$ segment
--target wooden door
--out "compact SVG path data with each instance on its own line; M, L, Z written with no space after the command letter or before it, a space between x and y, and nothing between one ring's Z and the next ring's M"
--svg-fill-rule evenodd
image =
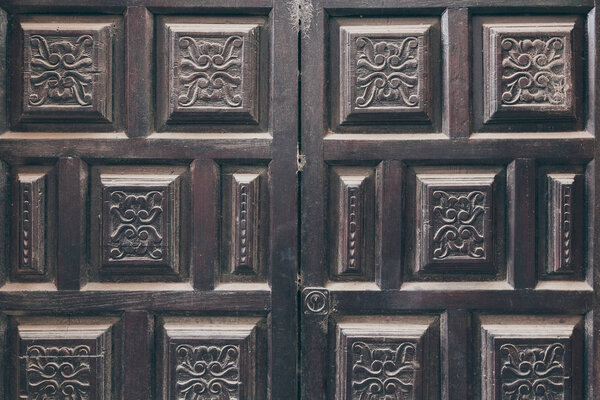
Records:
M290 399L297 398L297 173L297 34L287 6L273 1L111 0L0 0L0 238L0 399L126 400Z
M301 179L301 263L302 277L301 348L302 399L375 400L466 400L579 400L599 397L597 238L599 230L597 216L598 99L598 3L590 0L406 1L316 0L304 2L301 38L301 151L306 160Z

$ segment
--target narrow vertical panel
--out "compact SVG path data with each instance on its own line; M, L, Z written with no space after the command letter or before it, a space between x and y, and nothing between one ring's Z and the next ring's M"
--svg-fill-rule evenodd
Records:
M6 163L0 161L0 286L4 284L6 281L9 269L9 259L10 229L10 225L8 221L8 212L10 205L9 190L8 167ZM1 390L0 395L2 395Z
M0 133L2 133L8 129L8 123L6 91L7 82L6 78L7 64L7 25L8 27L7 15L4 10L0 9Z
M378 206L377 231L376 278L378 285L383 289L398 289L402 281L402 246L397 245L403 241L402 219L404 191L403 183L405 174L404 165L399 161L384 161L377 168L377 190Z
M517 159L510 164L508 168L508 213L509 217L508 258L508 280L516 288L533 288L536 283L535 258L535 184L536 168L535 161L531 159Z
M373 261L375 217L374 208L375 201L374 178L374 172L372 168L356 167L335 167L331 169L330 196L330 241L331 279L358 280L374 280L374 265Z
M211 160L194 160L191 165L192 195L192 273L195 290L213 290L215 283L215 273L219 267L220 262L218 237L219 173L219 166Z
M231 199L231 217L228 222L231 235L230 240L231 245L227 262L229 273L258 273L258 262L258 219L259 215L258 211L260 194L260 175L253 173L234 173L229 176L230 181Z
M152 76L153 64L152 59L153 39L153 15L144 7L135 6L128 8L125 14L126 38L126 77L125 81L126 89L126 129L129 137L143 137L149 134L153 126L152 121Z
M470 357L470 316L468 312L464 310L449 310L442 316L441 323L441 350L442 372L442 400L448 400L461 399L468 400L470 397L469 385Z
M13 224L16 229L13 237L18 241L13 248L15 252L13 276L16 280L30 276L45 276L47 264L46 256L48 224L47 215L49 182L47 182L48 168L38 169L20 169L15 172L13 184Z
M443 131L452 138L459 138L468 137L471 129L470 96L471 69L468 60L470 60L470 39L469 12L467 8L451 9L446 10L442 16L442 33L444 68L444 102Z
M321 288L305 288L302 292L302 305L301 340L302 345L301 362L301 399L326 399L326 394L327 382L329 378L328 363L329 355L327 355L329 326L328 322L329 306L329 292Z
M581 239L583 216L583 178L582 174L562 173L547 175L548 207L548 230L547 234L549 247L547 256L546 273L553 274L573 273L581 267L582 249Z
M86 237L87 177L88 173L86 164L80 159L71 157L59 159L58 166L58 233L57 272L57 285L60 290L78 290L81 284L80 279L81 269L85 265L86 247Z
M123 398L134 400L146 400L152 398L152 387L153 383L151 371L151 350L152 324L147 312L141 311L129 311L124 314L123 319L124 350L123 355Z

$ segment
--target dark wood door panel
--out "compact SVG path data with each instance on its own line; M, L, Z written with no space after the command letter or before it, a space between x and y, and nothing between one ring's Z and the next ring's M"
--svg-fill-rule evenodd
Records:
M0 142L2 250L0 254L0 398L155 399L297 399L297 181L296 167L298 95L297 76L298 41L287 5L269 1L233 2L92 1L64 2L60 0L40 3L0 1Z
M576 1L522 2L369 2L311 1L314 16L301 41L302 70L301 93L301 151L307 161L301 176L301 267L302 271L301 356L302 399L492 399L531 398L591 399L597 397L598 365L596 250L597 147L597 2Z

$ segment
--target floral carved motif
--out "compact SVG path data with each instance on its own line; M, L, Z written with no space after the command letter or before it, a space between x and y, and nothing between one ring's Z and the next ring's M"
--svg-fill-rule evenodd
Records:
M432 228L433 258L439 260L450 257L465 256L472 258L485 258L485 239L484 224L486 201L486 194L481 191L455 192L448 192L440 190L436 190L431 194L433 203Z
M76 37L61 37L57 38L45 37L38 34L30 35L30 47L31 57L29 61L31 74L29 80L30 91L27 101L30 106L41 106L45 104L87 106L92 105L92 88L94 69L94 61L92 57L92 51L95 44L91 35L83 35Z
M177 100L179 107L212 106L234 108L242 106L242 79L243 41L242 36L229 36L226 40L194 38L190 36L183 36L178 39L179 52L179 80L182 86Z
M566 97L565 87L570 83L566 81L565 64L564 39L559 37L531 38L514 38L506 37L501 40L502 60L502 87L501 102L508 105L523 103L528 104L534 103L543 104L561 105L565 103Z
M26 355L26 366L27 394L21 396L22 399L41 400L86 400L91 399L91 389L92 369L90 364L91 350L88 346L84 345L72 347L47 347L36 345L28 347Z
M565 382L569 379L564 360L566 350L562 344L555 343L550 345L536 346L528 346L505 344L500 347L501 361L500 359L501 368L500 373L502 382L501 386L502 400L566 400Z
M415 398L414 386L418 365L416 343L407 342L399 344L385 343L378 344L359 342L355 342L352 346L352 367L351 376L352 400L411 400Z
M122 190L115 190L110 192L110 222L108 244L110 248L109 256L113 261L131 257L158 260L163 259L163 215L164 211L163 204L164 192L155 190L146 192L136 193L127 192Z
M377 40L362 36L357 38L355 42L357 51L356 70L356 87L357 93L355 101L356 106L360 108L375 107L417 107L419 102L419 81L418 74L419 64L418 59L419 43L417 37L407 37L395 40Z
M211 346L194 346L183 344L176 347L176 376L177 400L240 400L240 388L241 384L240 375L240 347L235 345Z

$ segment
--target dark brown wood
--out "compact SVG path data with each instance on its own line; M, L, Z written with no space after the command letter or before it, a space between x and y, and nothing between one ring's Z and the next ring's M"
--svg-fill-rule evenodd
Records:
M154 333L154 329L150 315L144 311L130 311L123 314L123 357L122 370L124 373L122 389L123 391L122 398L130 398L136 400L142 400L152 398L153 387L152 366L152 338Z

